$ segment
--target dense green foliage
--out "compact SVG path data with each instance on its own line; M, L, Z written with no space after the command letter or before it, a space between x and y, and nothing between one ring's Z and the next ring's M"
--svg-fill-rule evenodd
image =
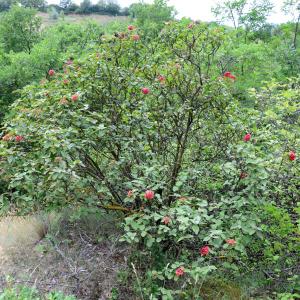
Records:
M99 1L98 3L94 4L89 0L83 0L78 7L75 3L71 3L68 5L64 7L64 5L60 5L60 7L64 9L65 12L73 12L81 14L86 14L95 13L113 15L126 15L128 14L126 9L121 9L121 8L116 2L112 1Z
M169 21L173 19L176 13L174 8L167 5L167 0L154 0L154 4L135 3L130 6L129 11L131 17L136 19L136 22L139 28L143 30L147 35L147 37L151 37L157 35L162 28L164 27L164 23Z
M46 29L41 34L39 31L39 40L30 48L30 52L26 51L20 52L13 52L13 47L11 47L8 52L0 52L0 106L2 107L0 115L0 120L7 111L8 105L18 97L18 93L13 93L24 86L34 81L38 81L45 76L50 68L59 68L71 57L80 55L88 47L99 40L99 38L102 33L102 29L94 23L88 23L84 25L68 24L61 23L57 26ZM23 47L24 43L20 43L15 46ZM2 24L0 20L0 29ZM28 9L22 9L25 11Z
M1 213L10 211L26 213L43 209L56 209L71 206L81 206L96 210L119 211L123 222L124 233L122 240L131 245L132 253L129 264L132 271L124 275L140 299L241 299L244 293L236 286L248 286L247 296L264 289L269 296L278 292L278 299L296 299L300 291L299 275L300 231L299 153L300 137L299 101L300 97L300 55L293 23L274 26L266 24L266 17L271 6L270 2L226 1L222 10L227 15L229 9L235 9L238 14L235 29L213 23L207 24L188 20L172 21L174 10L164 1L155 1L154 5L136 4L129 10L138 19L129 27L113 34L102 34L102 29L95 24L81 25L60 24L42 32L30 52L2 51L0 62L6 69L0 70L0 87L4 106L13 102L5 119L0 147L2 180ZM12 92L19 88L17 101ZM9 85L8 77L16 85ZM119 27L114 24L109 31Z
M38 41L39 37L39 33L41 24L41 19L35 16L37 12L33 9L25 9L21 7L17 6L13 6L10 11L2 15L0 21L0 42L5 52L13 51L18 52L24 51L30 53L34 44Z

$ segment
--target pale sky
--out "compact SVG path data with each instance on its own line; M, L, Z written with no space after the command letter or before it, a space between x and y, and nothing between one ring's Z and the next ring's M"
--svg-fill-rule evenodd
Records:
M178 13L177 18L185 17L189 17L195 20L210 21L215 19L211 12L211 8L221 0L169 0L169 5L173 5L176 9ZM280 23L285 22L292 19L289 17L285 16L283 12L281 12L281 8L284 0L272 0L272 2L275 6L273 14L268 18L269 22L274 23ZM122 8L128 6L133 3L138 2L138 0L115 0ZM59 3L59 0L48 0L48 3ZM144 0L145 3L151 3L153 0ZM79 3L82 1L76 0L73 2ZM97 2L97 0L92 0L93 4Z
M215 19L211 12L211 8L218 2L221 0L169 0L169 4L175 7L178 13L177 17L189 17L196 20L211 21ZM284 0L272 0L272 3L275 5L274 12L269 18L269 22L274 23L281 23L291 20L281 12L281 8ZM117 1L122 7L127 6L133 3L138 1L130 0L119 0ZM150 0L144 0L144 2L149 3L153 2Z

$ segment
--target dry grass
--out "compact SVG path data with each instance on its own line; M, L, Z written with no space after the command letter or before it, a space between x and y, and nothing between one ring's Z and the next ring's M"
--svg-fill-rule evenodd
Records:
M20 284L28 286L34 286L40 291L44 293L51 291L61 291L65 293L74 295L79 299L100 300L109 299L112 288L117 285L116 277L119 270L126 268L126 260L128 249L118 242L120 233L115 229L114 222L110 216L102 218L101 220L89 216L76 222L67 221L63 218L57 224L52 224L49 232L45 238L37 243L32 239L30 243L25 243L18 238L10 248L5 248L0 259L0 290L4 289L6 282L6 276L10 276L14 278L15 284ZM29 226L29 220L20 220L20 222L16 222L12 228L18 229L17 224L21 224L17 235L22 232L28 237L37 237L39 233L41 223L37 223L35 218ZM123 299L133 299L127 296Z
M53 220L54 216L37 216L20 217L16 216L11 216L0 219L0 251L4 251L9 248L21 245L25 246L32 245L36 243L42 239L45 235L47 231L48 225L51 219Z
M94 21L100 24L106 24L113 21L124 21L128 20L128 17L124 16L116 16L100 15L96 14L84 15L73 14L69 14L64 16L64 20L67 22L72 23L80 23L90 21ZM62 19L56 19L58 20L51 19L48 13L44 13L40 12L38 14L42 19L43 26L47 27L56 23Z

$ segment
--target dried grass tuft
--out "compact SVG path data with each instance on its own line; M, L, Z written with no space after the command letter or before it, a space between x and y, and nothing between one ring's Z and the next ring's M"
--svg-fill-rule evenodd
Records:
M0 290L3 290L6 284L6 276L12 276L15 285L35 286L40 292L45 293L52 291L61 291L66 294L75 296L79 299L100 300L109 298L112 289L119 285L116 279L119 271L125 269L128 252L128 248L118 242L120 233L115 226L115 217L107 214L100 216L90 215L71 222L69 216L62 216L56 220L43 219L38 216L27 218L4 218L0 227L2 245L9 246L0 252ZM124 299L133 299L126 295ZM6 238L1 234L6 233Z

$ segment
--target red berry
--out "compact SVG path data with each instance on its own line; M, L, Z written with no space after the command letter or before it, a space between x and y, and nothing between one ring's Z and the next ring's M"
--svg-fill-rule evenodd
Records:
M224 77L229 78L235 80L236 80L236 76L232 75L231 72L225 72L224 75Z
M135 29L133 25L129 25L128 28L129 31L131 31Z
M141 37L137 34L136 34L132 36L132 38L134 41L138 41L140 38Z
M147 190L144 195L145 199L150 200L152 200L154 197L154 191L150 190Z
M49 76L54 76L55 75L55 71L52 69L51 68L48 72Z
M149 94L150 91L149 88L142 88L142 90L141 90L143 94L146 94L144 95Z
M164 216L162 220L162 222L166 225L170 223L171 219L170 217L166 216Z
M15 138L16 143L17 142L20 142L24 140L24 137L19 135L18 134Z
M248 133L244 136L243 140L246 142L250 141L251 137L251 135L252 134Z
M176 276L179 276L177 277L184 275L185 271L184 273L184 267L182 266L178 268L177 268L175 272Z
M226 243L233 246L234 244L235 246L236 242L234 239L230 239L226 240Z
M294 151L290 151L289 154L289 158L292 162L293 161L296 159L296 153Z
M199 249L199 252L201 256L205 256L209 254L210 250L209 246L203 246L203 247Z
M71 100L74 102L77 101L79 96L77 95L79 94L75 94L71 96Z
M166 79L165 76L161 75L160 76L159 74L158 79L161 83L164 83Z

